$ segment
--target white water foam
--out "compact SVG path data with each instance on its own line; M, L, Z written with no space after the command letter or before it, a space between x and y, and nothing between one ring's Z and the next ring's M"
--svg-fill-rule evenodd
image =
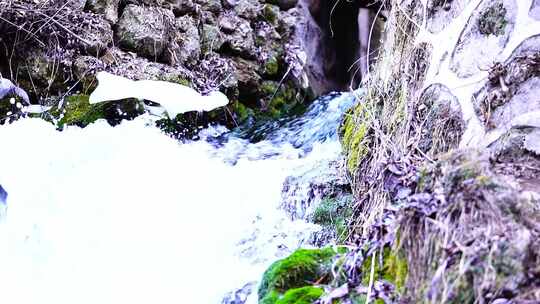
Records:
M181 144L163 134L143 118L112 128L105 122L99 122L84 129L72 128L58 133L52 125L37 119L25 119L0 128L0 141L3 147L0 155L0 182L9 193L7 216L0 225L0 283L3 303L218 303L225 292L258 277L271 260L276 258L276 250L265 253L258 252L256 259L239 258L237 243L252 234L254 220L263 218L268 235L278 234L273 228L294 236L287 243L287 236L267 236L295 249L298 233L310 230L308 224L287 222L284 215L276 208L283 181L294 160L280 159L254 161L240 160L234 167L209 156L213 147L204 141Z

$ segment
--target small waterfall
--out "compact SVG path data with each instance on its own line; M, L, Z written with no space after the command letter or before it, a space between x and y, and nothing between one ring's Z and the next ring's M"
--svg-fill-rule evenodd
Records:
M100 120L84 129L72 127L60 132L43 120L27 118L0 127L0 141L4 145L0 156L0 184L8 191L7 210L0 224L0 283L6 303L204 303L256 303L256 283L268 265L301 246L309 246L310 236L321 228L304 220L309 204L321 196L312 190L336 178L336 162L341 154L336 132L342 115L354 100L352 94L333 94L315 101L304 115L286 119L259 127L229 131L222 127L211 127L201 132L199 141L180 143L168 137L155 127L149 115L112 127Z

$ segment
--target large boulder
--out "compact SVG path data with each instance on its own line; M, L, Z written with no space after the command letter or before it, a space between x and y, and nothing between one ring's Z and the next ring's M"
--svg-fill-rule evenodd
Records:
M161 58L173 34L174 26L174 16L172 11L156 7L145 7L133 5L128 5L124 10L117 25L116 38L121 48L125 49L154 60Z

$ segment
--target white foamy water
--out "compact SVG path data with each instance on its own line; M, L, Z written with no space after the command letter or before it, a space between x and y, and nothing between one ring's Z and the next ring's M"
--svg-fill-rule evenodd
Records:
M0 274L1 302L9 303L220 303L224 294L251 281L258 280L264 270L272 261L297 248L317 228L302 221L291 222L278 207L284 179L300 167L313 166L339 155L339 147L334 134L310 142L309 149L296 148L284 141L280 144L265 141L254 144L235 138L230 138L218 147L205 141L180 143L168 137L151 124L148 117L141 117L112 128L105 122L97 122L84 129L73 127L58 133L51 124L38 119L23 119L9 125L0 126L0 184L9 192L7 213L0 222ZM339 117L338 109L330 109L335 117ZM256 303L256 291L248 301ZM320 121L322 128L330 122ZM235 158L234 166L228 159Z

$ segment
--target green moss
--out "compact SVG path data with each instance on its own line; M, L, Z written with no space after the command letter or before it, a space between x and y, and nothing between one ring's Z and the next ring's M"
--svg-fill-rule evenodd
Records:
M346 156L347 164L347 168L350 174L354 174L361 162L367 155L369 151L369 140L367 136L369 131L369 121L366 116L366 110L363 104L359 104L355 107L347 112L340 128L340 135L342 146Z
M347 169L351 174L356 171L361 161L367 154L369 150L366 144L366 138L368 127L366 123L361 123L358 125L350 124L346 127L344 139L343 143L344 143L345 152L347 153Z
M383 279L395 285L398 292L403 293L408 273L408 267L407 262L401 251L397 250L392 250L389 248L385 248L383 252L382 266L378 257L375 258L374 275L374 280ZM370 256L365 262L362 269L363 279L363 284L369 284L371 272L371 265L372 259Z
M64 105L64 112L61 116L59 112L52 112L51 115L59 117L58 126L62 127L65 125L76 125L82 127L84 127L94 122L99 119L105 118L105 108L104 103L94 104L89 104L89 95L73 95L65 98Z
M279 63L278 59L274 56L271 56L266 62L264 66L264 72L269 76L274 76L278 74L279 70Z
M270 23L274 25L276 25L278 20L279 11L279 7L269 4L265 4L262 11L262 15L265 20Z
M99 119L106 119L109 124L114 125L118 124L123 120L128 119L132 119L144 113L144 108L138 100L132 99L117 101L104 102L95 104L90 104L88 95L79 94L81 95L72 95L65 98L62 109L55 107L45 116L49 119L57 121L57 125L60 129L65 125L76 125L80 127L85 127Z
M506 15L507 11L502 2L494 4L486 9L480 16L478 20L478 27L480 32L484 35L503 35L507 24Z
M279 299L281 295L281 294L274 290L271 290L263 299L259 299L259 304L275 304Z
M297 102L296 93L294 86L287 83L280 85L274 81L264 81L260 88L261 93L265 96L268 101L267 108L265 112L260 114L265 115L272 119L278 119L285 116L289 114L294 114L298 108L301 104Z
M241 123L248 119L250 117L254 116L254 111L243 104L237 101L234 104L233 109L236 114L237 123Z
M273 303L270 299L275 299L276 293L282 294L291 289L309 286L315 282L325 278L328 274L333 257L338 253L331 247L322 249L299 249L286 258L275 262L265 272L258 291L259 300L263 303Z
M284 294L282 298L281 298L274 303L278 304L310 304L320 298L324 292L322 288L310 286L305 287L297 288L289 290Z

